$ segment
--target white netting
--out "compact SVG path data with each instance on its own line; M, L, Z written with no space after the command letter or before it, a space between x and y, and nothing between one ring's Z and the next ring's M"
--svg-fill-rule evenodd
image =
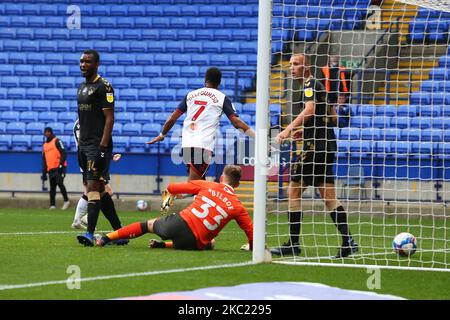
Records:
M448 1L292 0L274 0L272 14L272 47L271 102L282 105L281 121L283 130L302 110L291 103L304 94L301 84L290 76L289 60L294 53L306 53L311 61L311 75L326 86L326 68L331 56L337 56L345 82L341 77L335 105L338 115L338 125L335 129L337 148L334 170L337 197L348 214L349 227L354 239L359 245L359 251L346 259L333 259L342 241L328 210L324 205L317 188L308 187L303 194L300 209L303 213L300 237L301 255L273 255L273 261L337 263L449 269L450 251L450 220L447 203L450 199L449 185L450 173L450 83L450 56L448 56L450 18ZM302 141L282 143L279 154L282 165L277 173L269 178L267 233L266 240L269 248L278 247L289 239L288 206L288 187L291 176L290 170L296 150L304 148ZM392 247L393 238L400 232L409 232L418 239L418 251L409 258L398 258ZM318 139L309 141L317 147L322 142ZM334 83L331 79L329 90L333 93Z

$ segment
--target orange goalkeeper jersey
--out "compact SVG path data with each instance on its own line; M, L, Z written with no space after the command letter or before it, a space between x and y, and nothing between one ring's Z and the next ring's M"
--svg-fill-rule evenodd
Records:
M199 249L203 249L209 242L217 236L222 229L229 221L234 219L245 233L251 248L253 241L253 225L250 217L247 211L236 196L232 187L222 183L200 180L196 180L183 183L173 183L168 185L168 191L172 194L196 194L194 202L189 206L180 212L181 217L186 221L197 240L197 245Z

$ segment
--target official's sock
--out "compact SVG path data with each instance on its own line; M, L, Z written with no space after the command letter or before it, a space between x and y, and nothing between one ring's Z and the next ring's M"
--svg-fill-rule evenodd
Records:
M85 195L83 195L79 200L77 204L74 220L74 222L79 220L88 213L88 203L87 196Z
M92 200L88 202L88 226L87 231L92 234L94 233L97 223L99 215L99 213L101 205L101 201L99 200Z
M101 199L101 209L103 213L112 226L113 230L117 230L121 228L121 222L117 214L114 203L109 193L105 192Z
M290 233L290 238L291 244L298 244L299 242L299 237L301 228L301 224L302 216L303 215L302 211L289 211L288 214Z
M340 206L335 209L335 211L331 212L330 215L337 228L341 234L342 236L343 244L347 246L352 239L349 229L347 221L347 215L344 208Z
M122 239L129 239L136 238L144 234L148 233L148 229L147 222L138 222L131 224L117 230L106 235L112 241Z

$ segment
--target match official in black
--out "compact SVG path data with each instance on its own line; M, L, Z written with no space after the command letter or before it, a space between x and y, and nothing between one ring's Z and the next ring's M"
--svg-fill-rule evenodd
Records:
M115 209L114 203L109 193L105 191L105 179L108 175L113 146L112 133L114 122L114 91L112 85L98 74L98 70L100 59L98 52L94 50L85 50L80 59L80 69L85 81L79 86L77 94L78 114L80 129L78 156L80 167L86 175L88 204L88 227L86 233L77 236L78 241L86 246L93 246L94 241L93 236L97 223L100 209L101 209L115 231L121 227L121 223ZM115 244L125 244L129 241L123 241Z
M296 118L281 132L277 136L275 140L279 143L293 135L298 139L303 139L303 145L297 157L291 158L290 181L288 192L289 207L288 217L290 230L290 239L281 246L270 250L275 255L300 255L299 237L302 217L301 196L308 186L313 186L318 188L320 194L331 217L342 237L342 244L336 256L338 258L346 257L358 250L358 246L351 236L347 221L347 213L336 197L335 180L333 169L337 148L336 138L333 129L334 123L331 115L333 106L327 107L327 96L325 87L311 75L309 57L301 54L294 54L290 60L290 69L292 78L300 84L300 95L297 101L293 101L293 108L298 107L300 112ZM301 134L295 133L300 129Z

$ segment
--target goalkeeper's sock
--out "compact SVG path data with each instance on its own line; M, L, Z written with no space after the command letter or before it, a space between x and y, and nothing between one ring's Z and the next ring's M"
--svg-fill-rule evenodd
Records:
M302 211L289 211L288 214L290 233L290 238L291 244L298 244L299 242L299 238L301 227L301 222L303 214Z
M117 230L108 234L107 235L108 239L112 241L122 239L129 239L136 238L144 234L148 233L148 227L147 222L138 222L131 224Z
M109 193L105 192L101 199L101 209L104 215L110 223L113 229L113 230L117 230L121 228L122 227L121 222L117 214L114 203Z
M88 226L87 231L92 234L94 233L97 223L99 215L99 213L101 205L101 201L99 200L92 200L88 202Z
M349 245L352 238L349 229L347 221L347 215L344 208L340 206L335 209L335 211L331 212L330 215L334 223L341 234L342 235L343 245Z
M88 201L87 196L83 194L83 195L79 200L77 204L74 220L74 222L79 221L80 221L81 218L87 214L88 208Z

